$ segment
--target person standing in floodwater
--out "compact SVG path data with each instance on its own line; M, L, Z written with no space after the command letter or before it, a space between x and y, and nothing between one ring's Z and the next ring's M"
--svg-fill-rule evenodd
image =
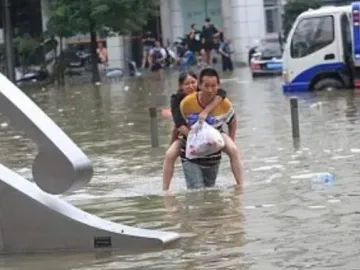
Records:
M233 53L230 47L231 41L232 40L228 39L227 40L221 43L219 49L219 53L221 54L222 58L222 70L223 72L228 71L232 72L233 70L233 63L231 58L231 54Z
M150 51L148 60L150 65L150 70L154 72L157 72L163 69L167 55L166 51L161 45L160 41L156 41L155 43L155 47Z
M107 68L108 64L108 53L106 48L104 47L102 42L98 42L97 54L99 63L99 69L101 70L105 70Z
M187 187L190 189L197 189L207 187L213 187L216 181L222 154L222 150L212 154L199 158L190 160L186 158L186 137L183 137L181 143L181 159ZM220 83L220 79L217 71L211 68L206 68L201 71L199 78L199 87L200 91L186 96L181 102L180 107L181 114L185 118L190 126L190 123L188 117L193 114L200 114L206 106L212 102L218 93ZM212 126L222 132L223 132L222 128L225 123L228 127L228 135L233 142L235 138L237 124L235 112L229 99L226 98L211 110L210 114L214 119ZM242 185L242 174L237 180L237 185Z
M211 55L212 51L216 48L214 40L220 35L219 31L217 29L212 23L210 18L205 19L205 25L203 26L202 33L201 35L204 41L203 48L205 52L205 61L207 65L211 65Z
M152 32L151 31L147 31L144 36L142 40L143 44L143 53L142 64L141 68L144 69L148 63L148 60L150 52L155 45L155 42L156 40L152 34Z
M201 44L201 31L197 30L196 25L197 24L192 24L189 33L188 32L186 36L187 36L187 43L189 50L195 54L197 62L198 64L201 60L200 56Z
M188 95L198 91L198 82L196 74L190 71L180 74L178 84L179 82L179 88L177 92L171 96L171 114L173 118L175 126L174 127L172 133L171 143L165 155L163 167L163 190L165 194L168 194L170 183L172 178L176 159L179 157L181 148L182 137L188 135L189 130L187 121L183 117L180 110L181 101ZM231 168L237 184L239 185L243 182L242 169L242 164L239 150L234 142L227 134L222 133L225 143L224 152L229 156ZM206 106L198 116L199 121L211 121L212 116L208 114L221 103L226 97L226 91L220 88L219 88L216 96L211 103Z

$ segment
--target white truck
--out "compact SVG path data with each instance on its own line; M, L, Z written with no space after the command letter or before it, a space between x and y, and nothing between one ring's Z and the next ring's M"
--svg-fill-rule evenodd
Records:
M347 6L327 6L314 10L309 10L299 15L294 24L289 34L284 48L283 57L283 73L284 83L283 88L284 92L292 92L331 89L343 89L356 87L360 87L360 27L359 23L360 19L360 2L355 2Z

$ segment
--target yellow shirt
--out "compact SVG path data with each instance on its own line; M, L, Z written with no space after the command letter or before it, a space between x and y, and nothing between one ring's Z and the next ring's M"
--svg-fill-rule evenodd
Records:
M219 129L225 124L229 124L233 120L235 115L234 110L232 104L228 98L226 98L221 102L209 113L215 118L215 122L212 126ZM185 120L187 120L187 116L191 114L199 114L205 109L200 103L198 99L200 93L196 92L186 96L180 103L180 109L181 113Z
M217 105L210 113L215 119L215 120L212 126L220 130L224 124L228 124L232 122L235 118L234 108L233 110L232 104L229 99L225 98L222 102ZM199 92L187 95L181 102L180 105L180 110L182 115L188 124L187 116L191 114L198 114L202 112L205 108L199 102L198 98ZM221 151L209 155L201 158L196 159L192 159L191 162L195 163L203 167L210 167L219 164L221 157ZM186 138L182 138L181 142L180 155L183 162L187 160L185 152L186 152Z

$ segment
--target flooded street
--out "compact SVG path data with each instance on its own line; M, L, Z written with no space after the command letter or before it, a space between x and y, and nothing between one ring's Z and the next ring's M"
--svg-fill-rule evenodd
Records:
M28 92L29 96L74 140L93 162L95 174L90 184L81 190L61 197L89 212L113 221L138 227L179 232L183 237L175 247L158 252L127 256L119 254L67 254L12 256L0 256L0 270L46 270L167 269L211 269L264 270L281 269L352 270L359 269L360 257L360 215L359 206L360 198L359 171L360 147L360 96L351 91L337 92L309 93L298 95L299 105L301 142L298 148L294 148L291 132L289 97L282 93L280 78L260 78L253 81L250 73L245 69L237 71L222 83L234 105L238 118L237 143L241 150L245 168L245 190L243 194L233 188L234 181L227 155L223 158L216 189L205 191L187 192L180 162L177 163L175 175L171 187L174 196L163 198L161 174L164 153L169 144L172 119L159 117L160 148L151 149L148 108L155 105L160 108L168 107L170 95L177 90L177 77L158 82L141 81L104 85L99 89L87 86L63 90L51 89ZM6 119L0 118L0 162L31 179L31 165L36 150L33 143L23 138L19 132L6 125ZM316 172L329 172L335 174L333 185L322 189L313 189L310 174Z

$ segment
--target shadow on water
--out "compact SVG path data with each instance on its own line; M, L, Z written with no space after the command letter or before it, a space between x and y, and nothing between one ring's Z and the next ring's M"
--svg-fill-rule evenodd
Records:
M301 142L295 148L292 140L289 98L281 92L281 82L277 77L252 81L250 72L242 68L222 83L232 101L238 118L238 129L236 141L241 151L245 168L245 195L240 194L230 186L234 183L227 155L223 157L216 189L207 191L191 192L186 191L180 163L176 163L172 189L175 196L161 197L161 174L164 151L168 146L172 120L159 117L160 148L150 148L150 134L148 108L155 103L158 108L169 106L170 95L176 91L176 76L165 76L164 80L148 79L144 78L132 81L124 81L95 88L86 85L72 88L28 92L29 96L88 154L94 164L95 176L89 185L73 193L64 195L64 199L90 212L113 221L144 228L167 230L180 232L183 237L179 245L162 251L130 256L115 254L101 259L93 254L28 256L0 258L1 269L14 269L192 269L357 269L359 248L358 225L360 221L358 213L358 199L360 195L358 162L360 153L360 130L358 130L360 98L356 93L348 91L340 92L310 93L298 95ZM0 118L0 161L26 177L31 178L30 167L36 150L33 144L5 123L6 119ZM334 185L318 190L313 189L310 173L324 171L335 174Z

